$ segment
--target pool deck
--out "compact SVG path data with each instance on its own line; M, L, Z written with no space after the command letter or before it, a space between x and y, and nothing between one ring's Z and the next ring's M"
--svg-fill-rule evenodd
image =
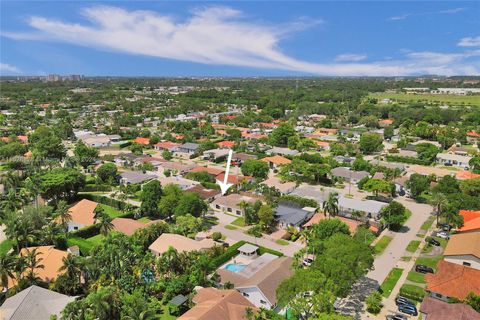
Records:
M220 269L225 269L226 266L230 264L242 264L247 266L241 270L237 272L232 271L227 269L228 271L233 272L238 275L245 278L249 278L253 276L257 272L262 269L266 265L279 257L269 253L264 253L263 255L254 257L247 257L240 254L234 257L219 268Z

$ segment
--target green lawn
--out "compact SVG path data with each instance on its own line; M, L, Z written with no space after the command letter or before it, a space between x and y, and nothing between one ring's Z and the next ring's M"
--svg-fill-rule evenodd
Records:
M383 235L380 239L375 245L374 248L374 253L377 254L381 254L386 248L393 238L388 236Z
M426 282L425 280L425 276L423 273L419 273L415 271L411 271L408 273L407 280L417 283L421 283L422 284Z
M107 205L101 204L99 204L99 205L105 212L106 213L113 219L123 214L122 212L115 208Z
M82 254L84 255L88 255L90 251L93 247L94 245L90 242L83 238L79 237L69 237L67 240L67 246L70 247L76 245L78 245Z
M159 320L174 320L178 318L176 316L170 315L168 306L165 306L162 308L163 312L159 317Z
M427 231L430 228L433 223L435 219L435 217L431 216L433 217L429 217L423 224L422 223L421 230Z
M406 251L413 253L416 251L419 246L421 242L418 240L411 240L406 249Z
M235 230L238 228L232 225L225 225L225 228L229 230Z
M96 246L102 244L105 238L103 235L99 234L98 235L91 237L87 239L86 240L94 246Z
M446 94L417 94L395 93L389 93L384 92L380 93L370 93L369 97L376 98L380 100L388 98L389 99L406 102L422 101L436 103L461 104L476 105L480 105L480 95L465 96L461 96Z
M443 259L443 256L441 255L434 257L420 257L416 260L416 264L420 264L428 266L433 268L436 269L436 267L439 261Z
M388 275L380 287L380 291L383 297L388 298L390 295L393 289L401 276L403 272L403 269L399 268L393 268Z
M245 219L244 217L240 217L238 218L231 223L233 225L243 227L245 226Z
M13 245L13 241L7 239L7 240L2 241L0 244L0 254L4 254L8 252L12 247Z
M287 244L288 246L289 242L283 239L279 239L275 241L277 244L286 246Z

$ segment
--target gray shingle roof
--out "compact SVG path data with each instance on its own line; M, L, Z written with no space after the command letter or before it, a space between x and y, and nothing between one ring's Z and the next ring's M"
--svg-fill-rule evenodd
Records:
M0 308L1 320L49 320L51 315L55 315L59 316L64 307L70 302L75 300L75 297L71 297L33 285L28 288L5 300L4 304Z

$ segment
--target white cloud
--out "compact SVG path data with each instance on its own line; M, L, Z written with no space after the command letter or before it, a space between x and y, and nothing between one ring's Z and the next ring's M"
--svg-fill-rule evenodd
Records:
M12 65L5 63L0 63L0 73L3 74L16 74L21 73L21 70L18 68Z
M338 62L358 62L367 59L367 55L361 54L343 54L336 56L334 60Z
M401 59L366 63L359 63L361 59L326 64L303 61L284 54L279 47L281 40L294 32L322 22L304 18L289 24L281 25L269 25L255 21L250 21L239 11L225 7L211 7L193 12L191 16L183 21L178 21L169 16L150 11L132 11L110 6L97 6L84 9L82 13L89 23L70 23L37 16L31 17L28 22L34 31L26 33L3 32L3 36L19 40L45 40L62 42L116 52L216 65L223 65L281 70L320 75L353 76L374 76L428 74L434 73L447 75L464 74L479 74L480 65L464 61L473 55L436 53L427 54L435 55L435 59L426 58L427 53L407 53Z
M464 47L480 47L480 36L476 36L478 37L468 37L462 38L458 44L459 46Z
M401 15L389 17L388 20L395 21L399 20L403 20L413 16L422 16L433 15L454 14L459 13L464 11L466 9L464 8L459 7L459 8L448 9L444 10L434 11L429 12L411 13L406 13Z

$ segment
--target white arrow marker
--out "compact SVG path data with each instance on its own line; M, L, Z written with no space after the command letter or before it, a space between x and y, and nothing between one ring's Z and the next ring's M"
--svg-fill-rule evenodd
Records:
M228 184L228 179L231 161L232 155L233 155L233 151L230 149L228 156L226 169L224 179L224 181L216 180L217 184L220 186L222 195L224 195L227 191L233 184L229 183Z

